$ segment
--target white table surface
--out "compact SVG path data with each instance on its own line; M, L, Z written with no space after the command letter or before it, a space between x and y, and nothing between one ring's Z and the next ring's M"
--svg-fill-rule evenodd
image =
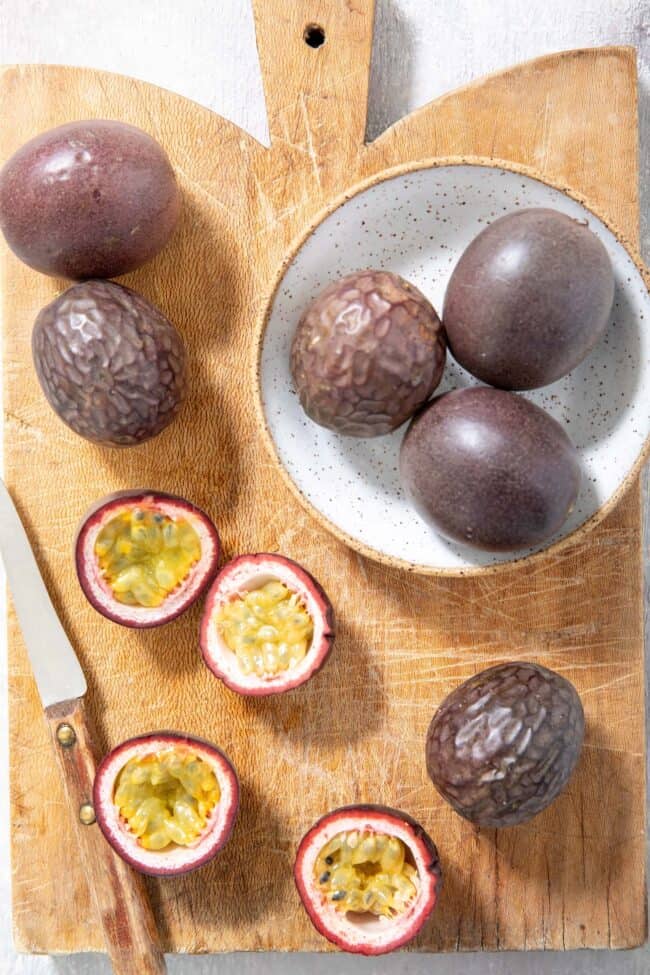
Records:
M633 44L638 50L640 76L642 240L646 260L650 259L650 0L378 0L368 128L371 139L399 117L440 94L485 73L539 55L567 48L605 44ZM266 120L249 0L0 0L0 63L42 62L84 65L120 72L162 85L201 102L267 142ZM509 953L453 956L399 955L372 960L349 956L260 954L169 958L169 972L188 975L285 973L295 975L308 969L314 975L344 975L350 973L417 975L435 971L437 975L545 975L549 973L580 975L639 975L650 972L650 948L626 952ZM110 971L106 960L96 955L45 957L16 955L11 944L7 781L6 652L4 628L0 640L0 975L93 975ZM0 593L0 619L4 618L3 587Z

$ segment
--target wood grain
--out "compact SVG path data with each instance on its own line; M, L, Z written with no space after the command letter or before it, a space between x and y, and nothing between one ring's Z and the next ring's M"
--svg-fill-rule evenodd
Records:
M77 829L79 857L89 884L95 915L100 924L106 949L109 955L114 975L165 975L166 967L143 879L116 855L104 839L95 819L82 820L82 807L93 816L92 793L96 767L92 738L89 732L83 699L73 699L46 708L46 717L50 728L54 753L59 764L69 804L67 825L68 832ZM62 738L60 734L67 733L68 738Z
M417 949L628 947L645 939L644 729L640 509L636 485L612 515L580 543L537 565L478 579L425 579L363 560L322 530L295 501L262 446L250 388L252 337L286 248L335 194L388 166L438 155L473 154L519 161L583 192L634 240L637 234L636 76L632 50L616 48L552 56L505 72L431 103L364 148L360 138L372 8L370 0L280 4L294 12L278 18L262 0L255 9L273 144L268 150L226 121L175 95L119 76L68 68L7 68L0 83L7 122L0 133L2 158L39 130L72 118L115 117L142 126L166 146L178 173L185 200L183 222L173 242L154 262L124 280L161 306L187 338L193 384L188 403L176 424L149 445L116 453L74 438L48 410L30 365L29 336L35 313L63 284L40 277L3 252L1 264L6 366L5 420L6 478L21 508L50 590L88 675L92 714L106 748L131 735L171 725L212 739L231 756L243 782L241 812L232 839L219 857L196 875L149 885L166 949L192 952L248 949L326 950L329 946L311 929L293 888L291 866L299 837L318 815L342 802L379 801L403 808L421 820L440 847L446 879L440 906L413 946ZM160 631L127 632L97 616L79 592L69 551L84 507L109 490L145 485L184 494L211 513L222 534L226 557L245 550L279 550L303 563L335 598L340 633L329 664L312 682L284 699L249 701L227 692L202 666L197 645L199 606ZM579 769L565 795L531 824L502 832L474 831L444 806L428 783L422 757L426 727L442 696L476 670L504 659L532 659L555 668L575 682L585 703L588 736ZM67 814L24 650L13 617L9 622L15 939L27 951L70 951L101 946L76 849L64 826ZM301 45L303 24L320 19L328 40L318 51Z

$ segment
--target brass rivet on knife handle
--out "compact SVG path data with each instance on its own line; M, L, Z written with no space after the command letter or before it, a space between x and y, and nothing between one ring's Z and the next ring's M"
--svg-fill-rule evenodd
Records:
M79 810L79 820L84 825L93 825L96 821L96 817L93 805L90 802L82 804Z
M77 742L76 734L72 726L67 723L61 723L56 730L56 737L58 742L62 747L67 748L71 747Z

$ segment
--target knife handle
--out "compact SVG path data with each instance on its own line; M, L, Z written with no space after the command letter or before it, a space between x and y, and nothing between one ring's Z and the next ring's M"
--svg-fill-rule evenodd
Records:
M83 699L75 699L47 707L45 711L71 810L78 828L79 844L87 879L102 928L107 950L115 975L163 975L167 970L143 879L115 854L103 836L96 822L91 799L96 766L94 751L86 720Z

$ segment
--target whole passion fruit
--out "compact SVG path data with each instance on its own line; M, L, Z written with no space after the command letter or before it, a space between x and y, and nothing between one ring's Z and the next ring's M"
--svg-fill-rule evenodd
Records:
M78 434L94 442L112 446L127 446L141 443L157 435L177 416L185 393L185 351L181 336L160 310L134 291L112 282L96 280L73 285L40 311L32 335L32 353L37 374L46 398L61 420Z
M471 387L444 394L425 408L409 426L400 451L400 473L403 487L420 515L444 536L483 549L498 551L517 549L542 543L560 529L575 503L580 483L580 467L578 453L560 424L542 409L516 394L485 387Z
M180 214L180 195L171 164L162 147L143 130L117 121L94 120L69 123L42 133L18 149L0 171L0 226L11 249L23 262L43 273L77 279L118 276L138 267L158 253L168 241Z
M306 310L297 327L291 350L291 370L303 409L316 423L343 434L361 437L371 437L388 433L400 426L432 393L441 379L445 361L445 342L443 330L436 312L421 292L398 275L383 271L366 270L349 275L329 285Z
M603 244L588 226L552 209L534 208L513 213L496 220L476 237L462 255L451 276L445 297L443 318L450 348L457 361L482 381L506 389L531 389L554 382L579 364L598 341L608 325L614 298L614 276L611 261Z
M381 805L353 805L334 810L318 820L301 841L294 866L295 881L304 906L315 928L330 941L348 952L376 955L392 951L414 938L435 907L441 887L441 871L436 847L422 827L407 814Z
M141 873L155 876L178 875L195 869L210 861L229 839L238 810L239 784L233 765L220 749L206 741L174 731L159 731L132 738L119 745L104 758L97 769L93 791L93 802L97 821L105 837L117 854Z
M207 515L188 501L172 495L146 490L120 492L102 499L84 517L75 543L75 560L78 577L84 594L96 610L109 619L124 626L143 628L157 626L176 618L195 602L213 579L217 569L220 548L217 530Z
M434 786L459 814L481 827L505 827L524 823L545 809L566 786L579 758L584 734L584 713L577 691L567 678L537 664L513 662L492 667L474 676L454 690L441 704L429 726L426 744L427 769Z
M232 690L244 695L263 696L288 691L304 683L322 667L330 651L334 637L334 615L330 601L320 585L306 570L292 560L277 554L262 553L240 555L221 569L207 596L200 632L201 649L206 666Z

